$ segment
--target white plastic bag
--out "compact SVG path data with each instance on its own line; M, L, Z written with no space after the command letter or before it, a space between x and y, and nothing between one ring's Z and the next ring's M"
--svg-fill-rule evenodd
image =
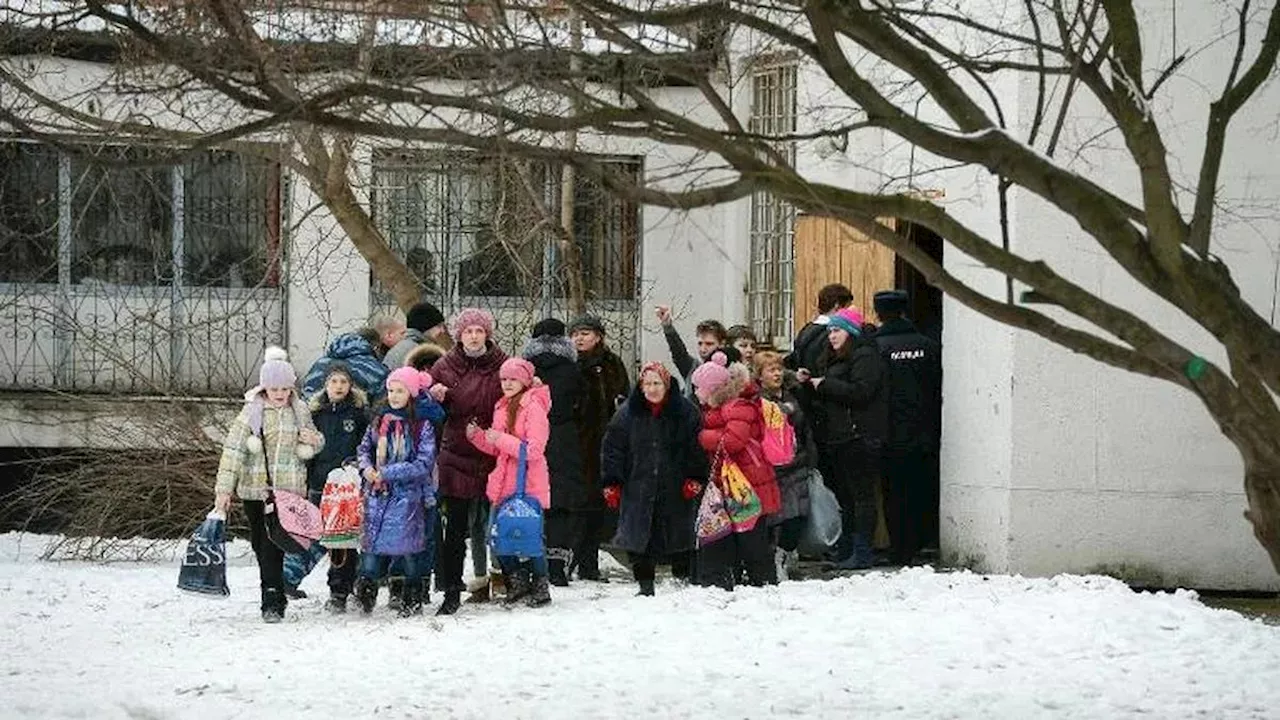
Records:
M822 475L815 469L810 471L808 479L809 499L809 509L804 530L799 541L798 550L802 555L813 556L821 556L834 546L841 537L842 521L839 503L834 493L826 487Z

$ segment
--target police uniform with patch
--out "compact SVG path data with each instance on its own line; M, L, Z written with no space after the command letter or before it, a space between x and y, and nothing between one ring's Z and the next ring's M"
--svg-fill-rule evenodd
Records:
M890 373L889 425L884 451L883 473L888 486L886 511L892 543L891 558L897 565L910 563L921 549L937 540L938 473L938 453L940 438L941 385L941 344L921 334L906 316L909 298L904 291L893 290L876 293L873 306L883 322L874 338Z

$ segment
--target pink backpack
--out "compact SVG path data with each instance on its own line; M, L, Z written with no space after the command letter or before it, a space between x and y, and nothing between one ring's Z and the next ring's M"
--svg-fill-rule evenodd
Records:
M794 429L785 413L779 404L761 397L761 405L764 429L762 443L765 459L775 467L789 464L794 460L796 439Z

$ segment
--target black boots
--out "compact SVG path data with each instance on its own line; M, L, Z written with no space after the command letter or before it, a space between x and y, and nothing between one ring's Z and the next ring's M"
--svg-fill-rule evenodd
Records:
M569 581L566 569L566 562L562 559L551 559L548 562L550 584L559 587L569 587Z
M355 588L355 593L358 604L362 613L367 615L372 612L377 602L378 584L373 580L362 577L356 581Z
M504 606L511 606L529 596L533 589L533 585L530 580L530 571L526 568L520 567L507 574L508 579L506 596L503 601Z
M544 606L551 602L548 578L544 576L533 579L532 590L528 596L526 603L527 607L536 608Z
M423 614L423 596L422 587L423 583L406 583L403 585L401 606L398 611L399 617L406 618Z
M403 577L395 577L388 579L387 584L389 595L388 607L393 610L398 611L403 607L403 601L405 586L405 581Z
M446 590L443 602L436 612L436 616L446 616L455 614L460 609L461 601L461 591L456 588Z
M264 588L261 592L261 616L264 622L272 624L282 622L287 604L287 598L280 589Z
M325 606L325 610L330 614L345 614L347 610L348 598L348 594L331 593L328 601Z

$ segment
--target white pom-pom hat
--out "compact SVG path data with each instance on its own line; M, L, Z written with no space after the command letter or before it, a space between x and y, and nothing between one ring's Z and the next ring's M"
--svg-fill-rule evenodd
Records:
M259 387L266 389L271 388L282 388L295 386L297 379L296 372L288 360L287 352L283 348L272 346L266 349L264 353L264 359L259 376Z

